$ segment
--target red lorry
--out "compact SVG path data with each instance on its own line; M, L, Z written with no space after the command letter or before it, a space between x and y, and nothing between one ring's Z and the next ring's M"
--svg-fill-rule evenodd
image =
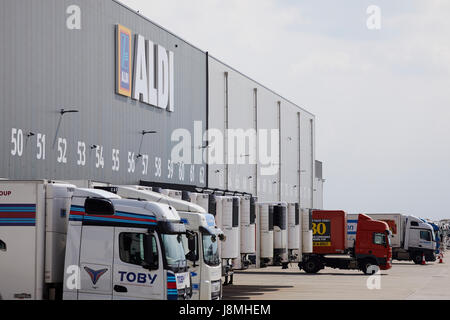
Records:
M379 269L386 270L391 268L392 256L392 250L389 238L389 227L385 222L374 220L368 216L363 214L359 214L358 218L356 238L353 244L347 245L347 214L343 211L335 211L313 210L312 215L313 237L313 253L303 254L302 260L299 264L299 268L304 270L308 273L316 273L320 270L326 267L341 269L355 269L363 271L366 274L371 274L376 272L376 268L370 268L377 265Z

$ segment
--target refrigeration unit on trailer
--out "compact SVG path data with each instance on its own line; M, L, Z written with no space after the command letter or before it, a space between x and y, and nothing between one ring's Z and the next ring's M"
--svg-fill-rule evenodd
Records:
M379 269L384 270L391 268L392 250L389 240L390 231L388 225L384 222L375 220L363 214L358 215L357 222L357 229L355 237L355 241L351 241L351 246L348 245L347 232L348 228L347 223L347 214L343 211L335 211L313 210L312 214L313 234L313 253L304 253L302 261L299 264L299 268L304 270L308 273L315 273L326 267L341 269L358 269L369 275L375 272Z
M274 228L274 255L273 264L282 266L286 269L289 262L288 255L288 233L287 226L287 203L277 203L273 205Z
M271 263L273 259L274 249L274 233L273 216L274 208L272 204L266 203L257 203L258 209L258 219L259 235L257 235L257 239L258 243L257 248L259 247L259 262L257 258L257 267L265 267Z
M297 203L289 203L288 206L288 257L289 261L298 261L299 258L301 258L301 238L300 240L301 234L300 213L299 204Z
M192 202L200 206L209 212L209 194L205 193L191 193L192 197Z
M377 220L386 222L388 224L391 231L391 240L393 251L393 260L410 260L419 265L422 261L422 255L424 256L426 261L435 261L436 257L435 252L436 246L433 227L419 218L414 216L397 213L371 213L367 215Z
M227 214L232 216L233 211L232 204L233 200L229 197L220 196L210 193L204 193L186 192L184 197L191 200L199 206L214 216L217 227L222 230L226 242L219 244L219 255L221 259L222 275L225 279L224 285L231 284L233 283L233 260L239 259L239 254L233 253L232 250L228 249L224 252L225 244L232 243L235 247L237 240L228 238L233 237L237 235L229 230L227 232L223 229L222 216L223 216L224 204L225 199L229 199L230 203L224 208L229 211Z
M0 204L3 209L0 227L0 239L7 244L6 252L0 252L0 293L4 299L151 299L187 299L193 294L181 239L186 230L176 210L164 204L152 203L133 200L125 200L114 194L102 190L86 189L79 189L72 185L58 184L45 181L2 181L0 185L2 189L11 190L11 197L1 197Z
M115 191L118 195L124 198L131 198L160 203L164 203L176 209L186 227L188 233L188 237L183 237L185 251L190 271L193 290L192 300L208 300L221 298L221 264L219 252L219 240L223 240L223 233L215 224L214 216L208 213L201 207L193 203L169 197L163 194L154 192L145 187L137 186L115 186ZM184 193L185 197L190 194Z
M305 253L312 253L313 251L313 236L312 209L301 208L300 210L301 214L301 242L302 254ZM300 256L300 261L301 259L301 254Z
M222 224L220 227L224 233L227 240L226 243L222 243L222 247L221 251L223 260L225 260L229 270L233 270L233 269L236 264L236 260L240 260L240 223L239 218L240 202L240 198L236 196L224 196L222 203L222 215L221 220ZM233 284L233 273L231 271L229 282L226 277L224 285Z
M252 264L252 260L255 261L256 247L256 211L257 209L255 205L257 199L249 195L245 195L241 197L240 208L240 241L241 269L245 269L249 267L250 264Z

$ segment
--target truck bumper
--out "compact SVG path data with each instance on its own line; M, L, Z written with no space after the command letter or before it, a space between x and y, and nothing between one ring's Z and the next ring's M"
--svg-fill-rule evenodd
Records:
M380 270L387 270L391 268L392 266L392 259L378 258L377 260Z

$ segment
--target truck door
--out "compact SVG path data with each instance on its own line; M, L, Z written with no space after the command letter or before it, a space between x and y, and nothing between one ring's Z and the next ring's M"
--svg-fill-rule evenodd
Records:
M413 221L411 221L409 225L409 229L408 231L409 235L408 240L408 248L421 248L422 246L420 243L420 229L415 228L419 226L417 222Z
M113 299L145 299L160 300L165 298L163 265L160 244L156 233L149 233L147 229L115 227L114 240L114 263L113 288Z
M419 236L419 247L425 249L435 249L433 245L433 241L432 232L429 230L422 230L424 229L418 231L420 232Z
M80 276L81 286L78 297L81 300L107 300L112 298L112 286L111 288L112 278L113 250L114 228L105 226L82 226L80 258Z

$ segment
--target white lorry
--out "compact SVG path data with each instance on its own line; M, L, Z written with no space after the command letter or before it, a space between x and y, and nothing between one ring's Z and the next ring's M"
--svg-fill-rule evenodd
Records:
M0 189L7 192L0 199L0 240L3 245L0 251L0 295L7 300L21 299L76 299L80 300L99 299L189 299L193 293L181 236L187 232L176 210L165 204L122 199L116 195L102 190L78 189L74 185L53 183L48 181L0 181Z
M367 215L376 220L383 221L387 223L390 229L391 233L390 239L393 252L393 260L410 260L419 265L422 261L422 255L424 255L426 261L436 261L435 253L436 247L436 242L433 227L419 218L411 215L406 215L398 213L375 213ZM348 241L351 241L356 233L357 218L348 218ZM358 216L353 214L353 217Z
M101 189L110 191L124 198L131 198L160 203L164 203L177 210L182 222L186 225L186 229L191 233L191 237L183 237L186 257L188 261L189 268L192 279L192 283L193 291L192 300L214 300L221 299L222 294L221 279L221 262L219 254L219 240L224 240L222 231L216 227L214 216L208 213L201 207L197 205L180 199L177 192L177 198L173 198L167 195L175 193L167 192L160 193L152 191L152 188L140 186L114 186Z

